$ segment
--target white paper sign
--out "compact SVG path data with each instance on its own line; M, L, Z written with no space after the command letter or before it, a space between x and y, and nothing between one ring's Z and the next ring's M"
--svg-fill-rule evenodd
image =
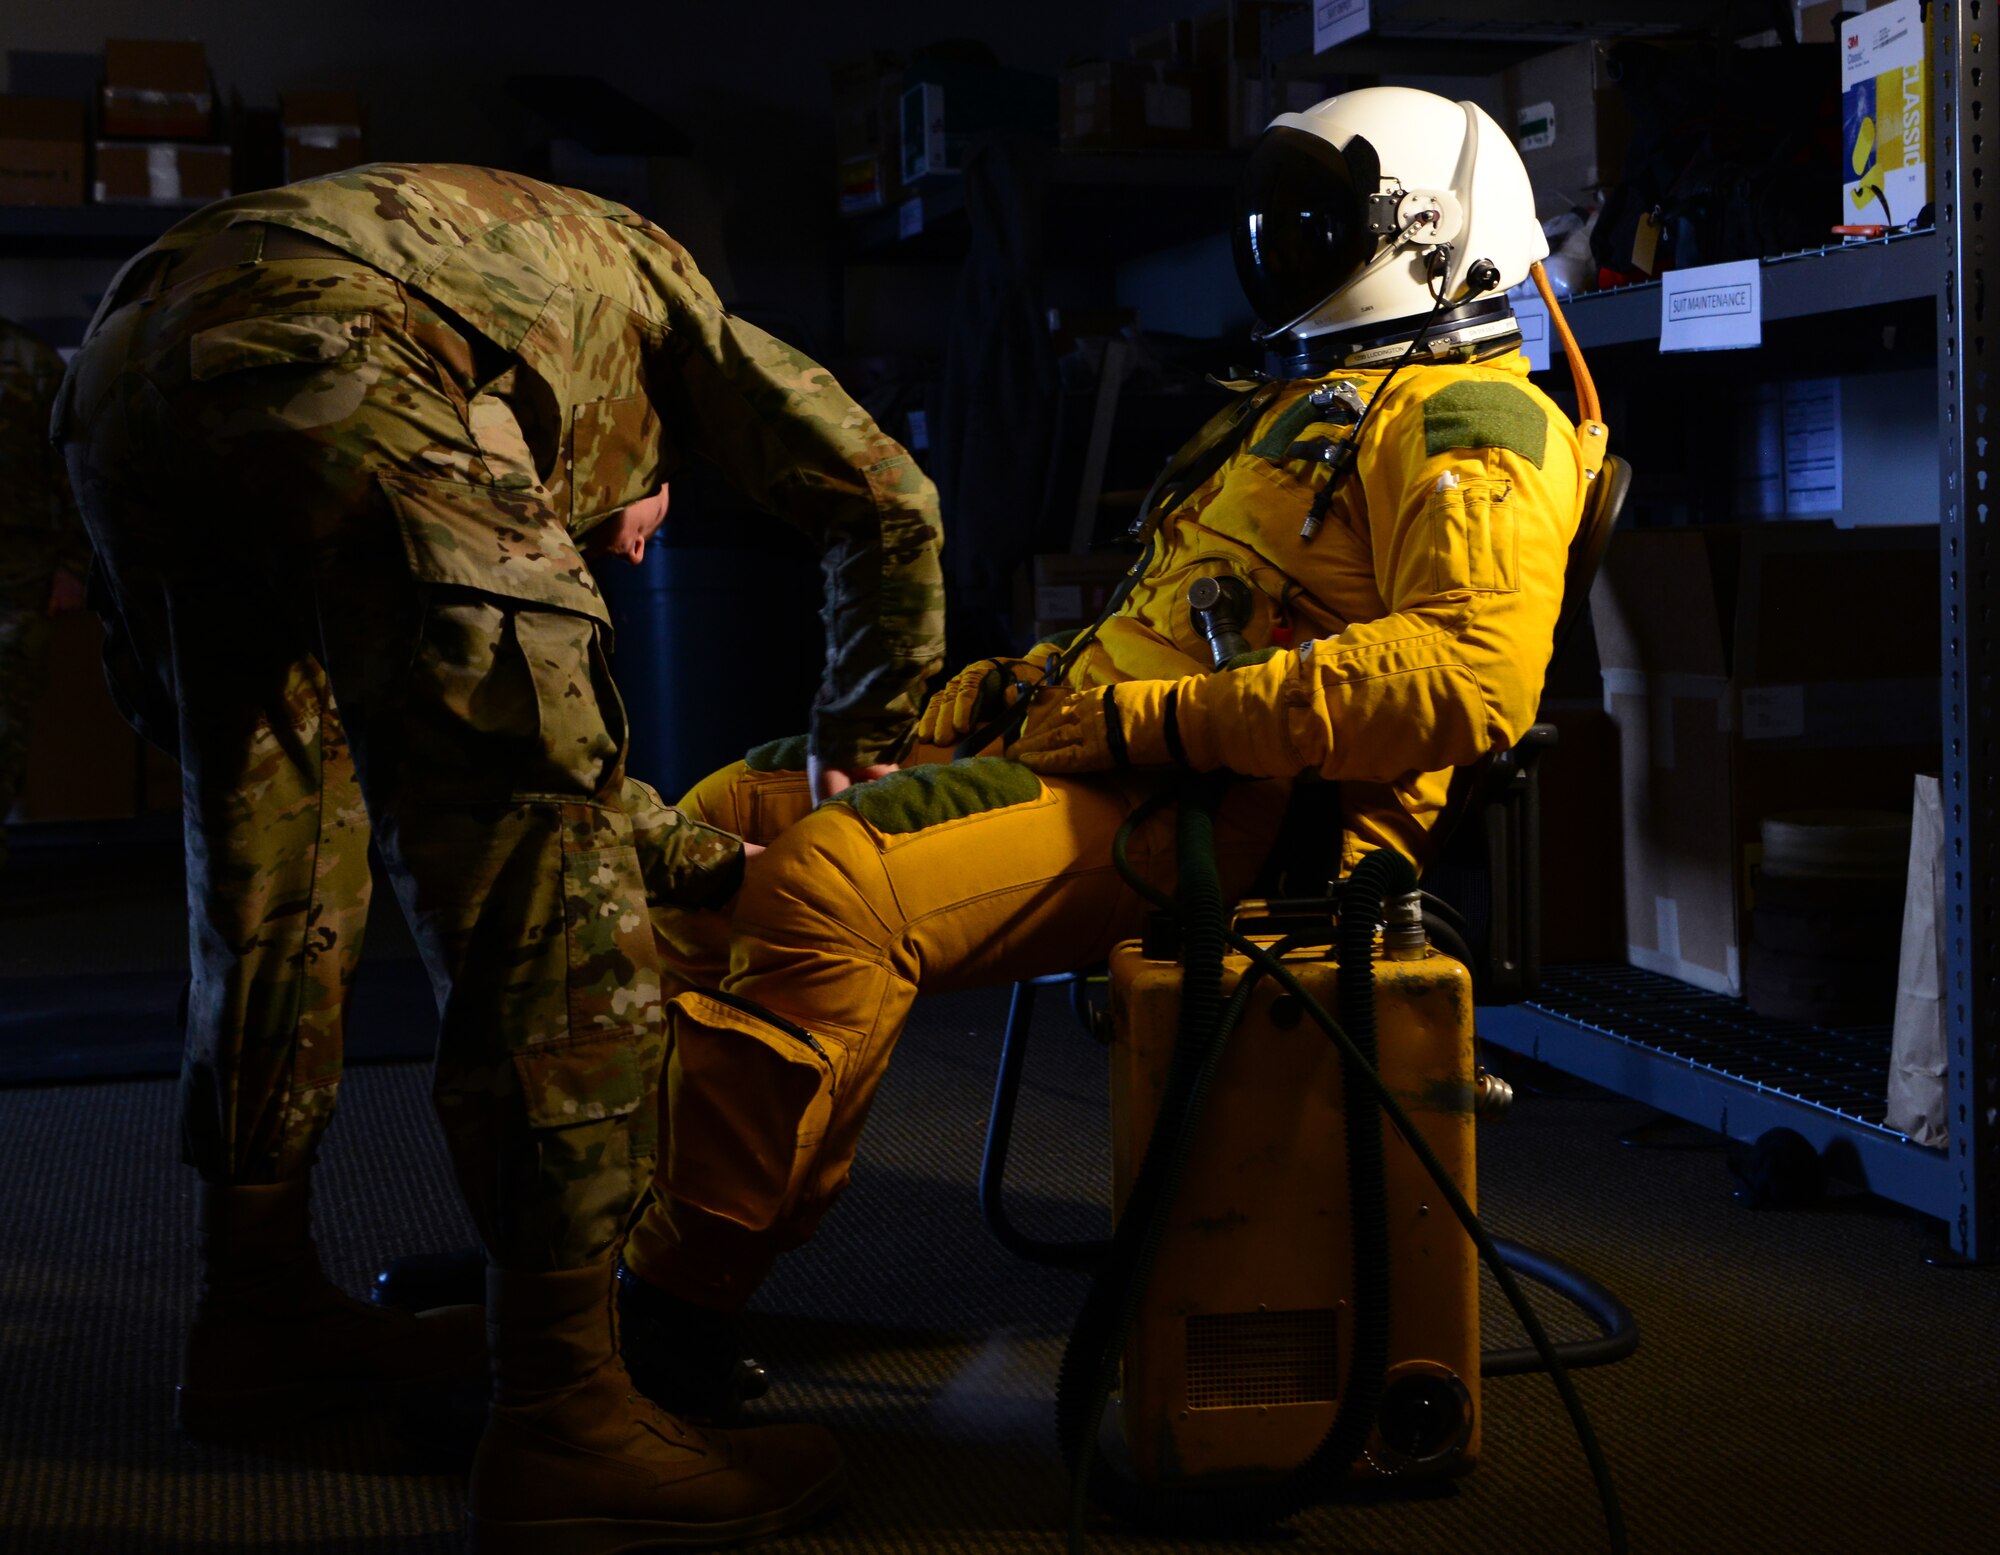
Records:
M1313 14L1313 46L1316 54L1360 35L1368 30L1370 23L1370 0L1315 0Z
M1667 272L1663 279L1660 347L1661 351L1720 350L1761 347L1761 266L1755 259Z
M1513 306L1522 339L1522 350L1529 362L1531 371L1540 372L1548 370L1550 365L1550 323L1546 306L1539 297L1516 299Z
M1836 378L1788 381L1782 387L1785 507L1791 514L1821 514L1841 512L1844 507L1840 381Z
M921 234L924 228L922 196L913 196L902 203L898 212L898 235L900 239L907 239Z

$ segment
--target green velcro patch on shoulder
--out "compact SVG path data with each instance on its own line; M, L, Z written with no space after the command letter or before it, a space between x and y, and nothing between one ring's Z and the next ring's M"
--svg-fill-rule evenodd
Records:
M755 772L803 771L807 768L808 738L804 733L767 742L752 748L743 758L747 767Z
M1446 387L1422 402L1427 457L1462 449L1503 448L1518 454L1540 469L1544 462L1548 429L1547 417L1525 391L1515 384L1483 381L1463 381Z
M1035 800L1042 790L1038 777L1021 763L1005 757L975 757L942 764L906 767L879 779L858 784L834 796L830 802L849 804L863 820L885 835L913 833L959 819Z
M1273 645L1257 649L1247 650L1230 658L1221 668L1225 672L1249 668L1265 663L1285 651L1281 646Z
M1285 459L1287 451L1307 426L1329 420L1327 411L1313 404L1309 394L1300 397L1278 415L1266 432L1251 445L1250 452L1257 457L1279 462Z

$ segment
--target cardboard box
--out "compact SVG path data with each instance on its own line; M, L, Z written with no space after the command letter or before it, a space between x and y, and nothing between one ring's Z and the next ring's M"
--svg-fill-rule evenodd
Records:
M1197 114L1198 72L1192 67L1159 60L1097 61L1068 68L1061 77L1060 140L1064 146L1117 148L1192 147L1202 143Z
M1268 128L1272 119L1284 112L1303 112L1338 92L1330 78L1296 73L1282 66L1269 67L1256 62L1232 62L1227 66L1220 95L1222 126L1216 142L1236 150L1251 146Z
M1919 771L1936 768L1940 747L1936 535L1916 532L1749 529L1742 531L1636 531L1618 535L1591 597L1606 706L1619 730L1627 956L1631 963L1713 991L1740 995L1760 822L1775 812L1819 808L1895 808Z
M214 94L202 44L193 41L131 40L112 39L105 44L103 84L100 91L99 133L107 136L162 140L202 140L212 134Z
M1544 220L1574 208L1591 206L1600 190L1618 179L1631 131L1622 101L1604 74L1605 45L1594 41L1575 44L1530 58L1498 75L1502 125L1513 137L1536 193L1537 215Z
M1932 197L1931 121L1928 84L1929 24L1918 0L1895 0L1847 19L1840 28L1843 182L1840 224L1875 223L1903 225L1913 222Z
M281 104L285 182L293 182L345 170L368 160L362 105L358 94L350 91L309 91L283 93Z
M1798 43L1825 44L1837 42L1840 19L1864 9L1864 0L1794 0L1794 37Z
M1081 554L1036 555L1020 577L1025 587L1017 588L1017 625L1025 628L1024 649L1053 636L1086 626L1095 620L1131 564L1132 554L1121 552Z
M85 200L85 144L82 103L70 99L0 95L0 205L27 206L80 206Z
M1257 62L1282 52L1275 47L1267 48L1267 41L1272 39L1272 26L1298 7L1291 0L1232 0L1192 19L1192 50L1195 64L1218 65L1226 61Z
M143 143L98 141L95 150L94 199L96 203L195 207L228 197L233 191L233 156L229 146L161 142Z

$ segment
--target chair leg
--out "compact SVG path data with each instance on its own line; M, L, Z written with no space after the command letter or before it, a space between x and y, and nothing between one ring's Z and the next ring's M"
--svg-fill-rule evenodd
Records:
M979 1198L982 1214L991 1233L1006 1250L1024 1260L1051 1267L1094 1268L1110 1244L1101 1240L1067 1242L1038 1239L1023 1234L1012 1224L1004 1202L1005 1175L1037 987L1041 982L1080 981L1076 978L1057 977L1019 981L1015 984L1006 1025L980 1173Z

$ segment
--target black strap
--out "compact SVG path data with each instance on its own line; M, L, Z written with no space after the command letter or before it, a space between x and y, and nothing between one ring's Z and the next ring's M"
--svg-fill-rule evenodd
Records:
M1185 769L1191 768L1182 740L1178 724L1177 702L1179 688L1177 683L1166 695L1164 710L1164 736L1169 753L1176 764Z
M1107 747L1116 767L1122 769L1131 766L1128 746L1122 726L1122 719L1115 700L1115 686L1106 686L1102 703Z

